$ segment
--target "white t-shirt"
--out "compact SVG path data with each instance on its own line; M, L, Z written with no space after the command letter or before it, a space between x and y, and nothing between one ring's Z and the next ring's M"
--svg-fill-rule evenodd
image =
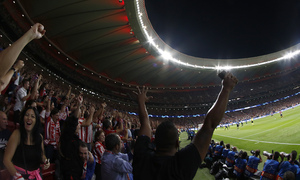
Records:
M13 110L15 111L19 110L20 112L25 105L26 101L27 100L23 101L22 102L22 97L23 99L26 95L27 97L27 90L23 87L21 88L17 91L16 98L16 102Z

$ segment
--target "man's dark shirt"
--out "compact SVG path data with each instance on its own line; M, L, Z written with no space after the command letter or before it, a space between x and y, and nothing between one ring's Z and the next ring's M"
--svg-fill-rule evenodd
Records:
M65 141L65 145L62 145L61 149L62 155L60 163L61 163L61 170L65 180L70 180L68 179L76 180L80 180L82 175L83 169L83 162L80 158L79 153L79 142L81 141L78 137L77 135L73 135L73 137L71 133L71 136L72 138Z
M176 153L174 156L156 156L154 150L150 148L150 138L146 136L139 136L135 145L134 153L133 166L133 174L135 180L154 180L177 179L188 180L193 179L196 173L201 162L201 158L197 149L194 144L190 144Z
M7 129L0 131L0 149L3 149L3 151L6 147L6 145L11 135L11 132Z
M11 135L11 132L7 129L0 131L0 169L3 169L4 167L3 162L4 152L8 141Z

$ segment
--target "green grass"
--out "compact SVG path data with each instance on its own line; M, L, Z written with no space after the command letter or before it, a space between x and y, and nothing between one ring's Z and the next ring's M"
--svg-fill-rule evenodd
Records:
M223 140L225 144L229 143L233 146L235 146L240 150L244 150L248 151L248 156L250 150L260 149L262 155L262 151L266 151L271 152L272 150L280 152L284 151L285 152L290 153L293 149L300 153L300 135L299 131L300 127L300 106L283 112L283 118L278 114L255 120L253 126L250 122L246 123L238 129L236 126L231 126L228 131L221 128L216 129L213 136L213 139L218 142ZM215 178L209 174L208 169L199 169L194 179L204 179L208 180ZM182 132L181 137L181 147L185 147L190 141L187 140L187 134ZM258 169L262 170L264 163L260 163ZM266 159L263 155L262 157L264 162Z

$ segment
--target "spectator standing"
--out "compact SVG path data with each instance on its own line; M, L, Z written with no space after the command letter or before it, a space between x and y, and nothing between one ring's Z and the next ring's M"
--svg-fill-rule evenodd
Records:
M103 122L103 129L106 135L110 134L111 133L115 133L120 134L123 130L123 125L122 121L121 121L119 126L118 126L116 130L113 129L112 123L109 119L105 119Z
M78 123L80 124L80 128L78 132L78 135L79 139L83 141L85 137L85 133L84 130L85 130L82 126L83 122L84 124L88 124L86 122L88 121L86 120L88 115L87 116L86 110L86 106L84 105L83 104L80 108L80 117L78 119ZM86 126L88 125L84 125Z
M84 118L83 120L79 121L79 123L81 126L80 133L79 131L80 136L79 136L82 141L86 143L87 146L89 151L91 150L91 144L93 140L93 124L92 122L95 110L94 106L91 106L89 110L89 115L87 119Z
M95 144L93 150L93 154L96 160L96 165L95 170L96 180L101 180L101 159L105 151L104 145L103 144L105 140L105 134L103 130L102 130L95 132Z
M38 113L35 108L30 107L23 110L21 114L20 129L16 129L12 134L8 142L4 157L4 163L10 174L16 179L34 179L41 180L40 173L40 165L43 161L45 170L50 166L50 162L47 159L44 153L43 143L42 136L39 132L40 121Z
M107 180L126 180L130 179L130 175L132 172L132 167L130 163L128 161L128 155L126 154L121 153L121 150L123 146L121 139L118 134L113 133L108 134L105 139L106 150L103 155L103 157L101 160L101 171L102 179Z
M77 109L76 109L74 114L69 116L65 122L62 129L62 132L60 140L60 153L62 157L61 158L60 162L61 166L61 170L63 177L64 180L81 180L82 175L83 171L83 167L84 163L79 155L79 145L82 141L80 140L78 136L78 132L80 128L80 126L78 122L79 112L80 114L79 109L83 101L83 99L81 95L77 98Z
M21 88L17 91L16 96L16 101L13 111L14 109L14 121L15 123L19 123L20 119L19 120L21 110L22 110L25 105L26 101L30 96L30 90L28 94L27 93L27 92L30 86L29 84L29 80L23 80L23 84Z
M55 108L51 111L50 116L48 114L47 120L45 123L45 141L44 139L46 154L47 158L50 158L52 164L53 163L58 159L58 145L61 134L61 130L59 121L59 113L58 109ZM47 111L48 113L50 112L48 111Z
M104 118L104 115L105 109L107 105L105 102L102 102L100 107L96 112L94 115L93 122L93 137L95 137L95 133L100 130L102 130L102 122ZM92 140L95 141L95 139Z
M215 129L222 119L226 109L230 93L238 81L232 74L226 73L225 77L222 83L222 88L215 103L206 115L202 128L198 131L191 144L184 148L178 151L179 146L178 133L176 128L173 123L166 121L157 126L155 138L156 146L156 151L149 149L151 134L151 128L149 118L146 107L145 102L151 98L146 96L147 90L144 86L141 91L138 87L138 92L134 92L138 95L139 113L141 126L139 132L139 136L135 144L133 164L133 172L135 180L146 179L184 179L186 180L193 179L201 163L204 159L211 140L212 135Z
M59 153L58 147L59 143L61 134L61 129L58 109L54 108L50 113L51 106L50 108L51 100L51 98L49 98L47 103L47 107L45 115L46 119L44 128L45 138L44 143L45 147L46 157L49 158L51 163L55 163L55 169L56 167L55 174L56 178L60 178L60 172Z

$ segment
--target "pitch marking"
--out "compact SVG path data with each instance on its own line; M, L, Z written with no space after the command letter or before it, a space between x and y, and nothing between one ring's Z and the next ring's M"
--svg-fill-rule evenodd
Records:
M269 130L264 130L264 131L253 134L246 136L244 136L244 138L247 137L256 136L256 135L270 131L274 129L277 129L281 127L286 125L287 124L294 123L294 121L298 121L298 119L292 121L290 121L286 123L279 125L273 128L267 129Z
M228 136L218 134L214 134L216 135L230 138L235 139L243 140L247 141L251 141L259 143L263 143L274 144L279 144L288 145L292 145L299 146L300 144L292 143L288 143L276 142L262 141L249 139L241 138L234 137Z

